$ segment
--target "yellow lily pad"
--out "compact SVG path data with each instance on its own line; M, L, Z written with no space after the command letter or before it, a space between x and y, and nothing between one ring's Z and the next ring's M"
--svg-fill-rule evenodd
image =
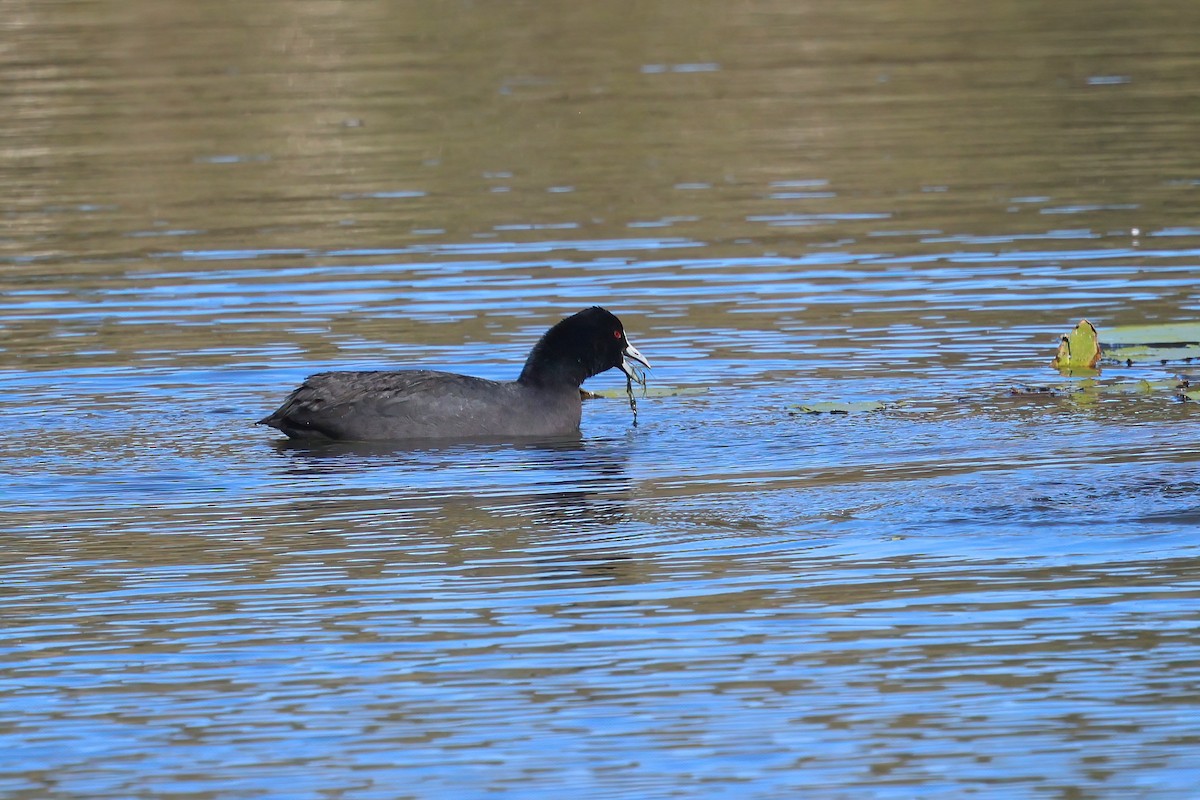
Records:
M1072 332L1061 337L1057 353L1050 365L1064 374L1094 374L1102 353L1096 329L1088 320L1082 319Z

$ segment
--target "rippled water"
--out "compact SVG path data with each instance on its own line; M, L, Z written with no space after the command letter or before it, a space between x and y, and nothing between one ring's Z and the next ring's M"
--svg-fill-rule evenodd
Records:
M643 3L388 6L374 3L9 3L0 66L11 109L0 122L3 231L0 235L0 484L4 486L0 671L0 796L241 798L552 797L1191 797L1199 777L1200 557L1195 405L1165 394L1011 394L1012 387L1063 383L1047 366L1058 336L1084 315L1100 326L1197 318L1200 164L1194 138L1199 8L1189 4L872 2L848 5ZM510 379L548 324L594 302L614 310L655 368L635 426L624 398L588 400L579 442L302 448L252 424L316 370L419 366ZM887 411L839 416L801 414L803 402L885 400ZM1106 369L1103 381L1170 378L1173 364ZM621 393L623 378L605 374L588 385Z

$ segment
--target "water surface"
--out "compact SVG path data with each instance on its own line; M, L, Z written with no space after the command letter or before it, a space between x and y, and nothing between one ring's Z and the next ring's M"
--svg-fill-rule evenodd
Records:
M1064 383L1047 365L1058 336L1085 315L1099 326L1196 319L1200 161L1194 140L1200 20L1193 4L874 1L866 3L417 3L94 4L66 0L9 7L0 65L10 109L1 122L4 233L0 233L0 476L5 494L0 682L0 794L13 798L236 798L557 797L1191 797L1197 780L1200 563L1195 405L1162 394L1011 395L1011 387ZM251 425L312 371L414 366L511 379L542 330L591 303L611 308L655 366L650 385L679 393L640 399L636 427L624 399L589 400L578 442L301 448ZM803 402L885 400L885 412L837 416L798 413ZM1104 370L1103 381L1170 378L1173 364ZM621 390L611 373L588 387Z

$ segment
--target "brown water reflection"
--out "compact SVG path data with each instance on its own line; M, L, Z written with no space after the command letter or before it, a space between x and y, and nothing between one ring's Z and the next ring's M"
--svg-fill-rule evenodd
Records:
M0 251L0 483L4 487L0 653L0 795L6 797L449 797L508 791L520 796L653 797L1189 797L1196 783L1197 577L1194 405L1163 395L1010 396L1010 385L1047 383L1053 339L1082 315L1105 326L1196 317L1200 159L1193 137L1200 8L1194 4L875 1L848 3L90 3L7 3L1 57L0 177L6 185ZM510 378L547 323L594 302L613 308L656 366L651 385L703 391L641 400L636 429L623 401L589 400L581 440L562 446L291 449L252 425L300 378L319 369L415 365ZM837 418L796 414L800 401L887 399L891 411ZM1166 377L1175 365L1106 370L1104 380Z
M33 255L27 237L46 236L41 253L107 256L154 254L171 232L202 231L205 248L255 249L395 246L435 228L453 242L506 225L572 224L599 238L623 234L626 224L684 217L670 228L726 241L763 232L744 219L794 205L806 210L888 212L901 228L911 218L936 218L942 229L973 234L1045 232L1039 207L1134 203L1139 214L1108 213L1100 230L1194 222L1182 206L1196 172L1196 149L1177 108L1194 96L1196 8L1181 2L1146 9L1121 3L1061 5L1006 1L982 8L908 1L818 7L811 4L601 4L581 10L566 4L475 5L450 14L444 4L307 3L280 8L269 4L127 4L120 9L74 3L29 4L8 50L7 77L20 104L7 124L10 156L24 161L12 193L22 255ZM1017 204L1017 214L1002 214L1018 197L1041 195L1055 202ZM818 229L791 246L825 243L831 232ZM772 182L820 180L812 192Z

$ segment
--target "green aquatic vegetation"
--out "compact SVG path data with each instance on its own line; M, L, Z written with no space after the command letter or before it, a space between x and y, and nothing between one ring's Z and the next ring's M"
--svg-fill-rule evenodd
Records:
M1177 379L1151 380L1141 379L1134 381L1125 380L1099 381L1090 379L1085 381L1059 384L1013 386L1009 390L1010 395L1030 396L1065 397L1084 394L1095 396L1151 396L1157 393L1177 390L1182 385Z
M882 410L888 407L883 402L875 401L822 401L796 405L791 407L793 413L818 414L841 414L862 413Z
M1200 322L1174 322L1158 324L1119 326L1105 331L1102 336L1104 362L1131 366L1136 363L1148 363L1189 362L1194 359L1200 359Z
M637 395L643 398L660 398L693 396L707 393L708 389L704 387L644 387ZM581 390L581 394L584 400L599 399L620 399L627 396L627 392L631 390L633 386L628 386L624 389L607 389L595 391Z
M1096 328L1087 319L1082 319L1071 333L1061 336L1057 352L1050 365L1065 375L1088 375L1097 373L1097 365L1101 358L1102 353Z
M623 394L628 400L633 416L633 425L637 426L637 396L634 391L634 382L642 388L639 394L643 398L659 398L696 395L706 393L707 389L703 387L648 387L645 371L634 366L636 377L627 375L626 387L623 391L614 389L592 391L580 389L582 399L619 399Z
M1166 397L1189 402L1200 402L1200 376L1182 375L1175 377L1148 376L1132 380L1125 378L1101 380L1101 365L1165 364L1174 361L1189 361L1200 356L1200 322L1173 323L1117 327L1101 333L1091 322L1083 318L1072 331L1060 337L1057 351L1050 365L1069 380L1041 385L1021 385L1009 387L1004 394L1010 397L1046 398L1051 401L1065 401L1076 407L1088 407L1101 402L1118 401L1122 398L1145 398ZM800 403L789 407L788 414L850 414L912 407L903 400L886 403L875 401L834 401ZM973 397L954 400L924 399L939 405L969 405L981 398Z
M636 398L633 391L633 385L635 378L641 387L644 395L647 388L647 380L645 371L638 366L632 366L632 369L626 375L627 379L626 392L633 417L633 426L638 427Z
M1102 401L1118 400L1122 397L1137 398L1170 397L1181 401L1200 402L1200 376L1124 378L1101 380L1101 365L1147 363L1200 358L1200 322L1156 325L1124 326L1101 332L1088 320L1082 319L1071 332L1060 337L1057 351L1050 364L1069 380L1055 383L1011 386L997 391L992 397L1043 397L1049 400L1064 400L1075 406L1086 407ZM891 410L913 411L916 407L911 400L897 399L886 402L874 400L826 400L799 403L787 406L788 415L849 415ZM628 376L624 390L580 391L584 399L627 397L636 426L638 393L643 398L661 398L701 394L709 391L703 387L648 387L644 371L638 371L636 376ZM962 407L982 398L924 398L921 403L944 407ZM640 384L641 393L634 392L634 383Z

